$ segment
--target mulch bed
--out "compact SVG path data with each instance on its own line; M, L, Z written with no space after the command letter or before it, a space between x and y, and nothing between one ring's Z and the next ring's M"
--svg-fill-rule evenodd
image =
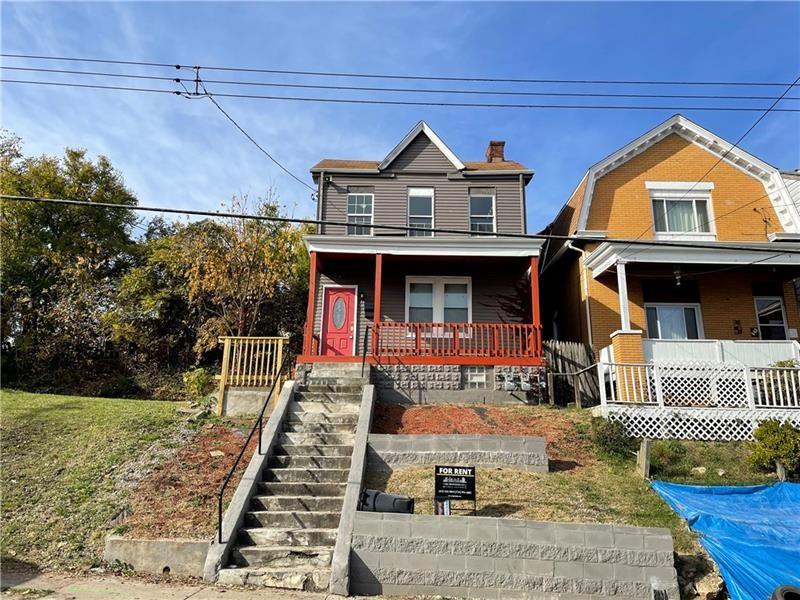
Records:
M216 529L217 517L217 493L240 451L248 430L208 424L170 459L157 468L139 484L133 494L130 504L130 515L124 520L122 530L126 537L157 538L170 537L201 538L210 537ZM239 478L246 467L257 443L257 433L253 438L226 492L226 503L235 490ZM211 456L212 451L222 452L224 456Z
M556 409L534 406L527 407L487 406L469 406L444 404L423 406L410 406L377 402L372 432L387 434L480 434L537 436L546 438L548 455L551 460L551 468L572 467L595 462L590 442L576 427L576 423L586 419L576 414Z

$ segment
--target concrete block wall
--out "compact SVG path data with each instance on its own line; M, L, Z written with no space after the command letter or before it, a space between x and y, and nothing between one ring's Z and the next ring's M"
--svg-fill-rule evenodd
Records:
M541 437L481 435L400 435L370 434L367 456L370 469L379 470L390 470L397 467L443 464L461 464L482 467L509 467L530 472L548 473L548 458L546 452L546 440Z
M351 546L350 594L417 595L421 594L477 598L530 598L540 600L569 600L613 597L650 600L658 589L658 598L679 599L676 573L673 564L673 541L668 529L596 524L568 524L482 517L446 517L357 512Z

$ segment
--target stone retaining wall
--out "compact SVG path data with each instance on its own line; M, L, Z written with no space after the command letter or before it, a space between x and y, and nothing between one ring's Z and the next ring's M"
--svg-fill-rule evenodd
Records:
M609 597L647 599L657 598L675 600L679 598L676 573L673 564L673 544L669 529L641 528L611 525L553 523L482 517L443 517L364 512L357 512L351 548L350 594L414 595L419 594L489 598L532 598L544 600Z
M523 436L471 435L406 435L373 434L369 435L368 460L370 469L387 470L402 466L416 466L442 464L465 465L484 467L508 467L531 472L548 473L548 458L546 454L546 442L544 438Z

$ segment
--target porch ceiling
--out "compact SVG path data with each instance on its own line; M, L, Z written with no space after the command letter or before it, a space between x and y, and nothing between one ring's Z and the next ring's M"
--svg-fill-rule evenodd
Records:
M543 242L535 239L498 238L488 237L414 237L392 236L344 236L310 235L303 238L308 250L323 253L416 256L518 257L534 257L539 255Z

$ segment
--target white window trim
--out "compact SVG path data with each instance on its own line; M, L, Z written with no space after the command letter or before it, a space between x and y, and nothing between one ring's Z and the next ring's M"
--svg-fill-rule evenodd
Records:
M757 301L759 299L775 299L779 300L781 308L785 338L788 341L793 339L789 337L788 324L785 304L782 296L764 295L753 296L753 303L759 335L759 340L764 340L761 329L762 325L759 320Z
M374 224L375 200L374 192L349 192L348 190L346 209L346 218L348 224L345 228L345 234L348 236L365 237L374 235L374 231L372 227ZM361 214L349 213L349 197L352 195L356 195L371 196L371 206L370 221L369 225L353 223L354 224L349 223L349 218L351 217L362 217L367 215ZM369 227L369 234L353 234L349 233L350 226Z
M689 307L694 308L698 331L698 336L697 340L686 338L685 341L697 341L705 339L704 328L701 303L665 302L644 303L645 315L645 324L646 338L658 341L666 339L659 337L654 337L650 335L649 326L647 319L647 308L672 307L676 307L687 308ZM660 331L656 332L660 337Z
M328 288L337 289L354 289L353 322L354 326L353 339L353 356L358 356L359 334L359 312L360 304L358 290L358 285L342 284L322 284L322 306L320 326L320 335L319 339L320 351L324 340L323 336L325 328L325 322L327 309L326 292Z
M412 190L424 191L425 192L430 192L431 204L431 212L430 216L431 220L431 229L435 228L435 188L431 187L419 187L416 186L407 188L407 208L406 212L407 216L407 221L406 225L410 227L410 220L412 216L410 213L410 199ZM410 236L412 232L408 231L407 233L408 237L435 237L435 232L431 231L429 235Z
M715 220L711 192L715 185L711 182L655 182L647 181L644 186L649 190L651 214L653 226L654 238L658 240L670 240L691 239L697 241L712 241L716 240ZM698 231L680 232L664 232L656 230L656 224L654 200L663 200L666 214L666 202L675 200L692 202L695 224L695 228L699 223L695 200L702 200L706 201L709 231L705 232ZM665 222L667 222L667 217L665 213Z
M473 216L471 209L471 201L473 194L469 192L468 209L468 228L472 236L479 237L490 237L485 233L476 233L472 231L472 220ZM497 221L496 198L496 191L491 194L492 202L492 233L497 233ZM475 194L474 197L481 197L486 196L486 194ZM485 218L485 215L473 215L477 218Z
M410 308L410 287L411 283L431 283L433 286L433 323L439 323L443 322L444 306L444 284L449 283L466 284L468 300L467 304L468 316L467 323L472 323L472 277L446 277L424 276L406 276L405 295L405 323L410 322L409 318ZM471 332L461 332L458 337L467 337L471 336ZM410 330L407 334L408 337L413 337L413 333ZM449 337L449 335L442 335L440 331L440 337ZM426 337L431 337L431 334L426 334Z

